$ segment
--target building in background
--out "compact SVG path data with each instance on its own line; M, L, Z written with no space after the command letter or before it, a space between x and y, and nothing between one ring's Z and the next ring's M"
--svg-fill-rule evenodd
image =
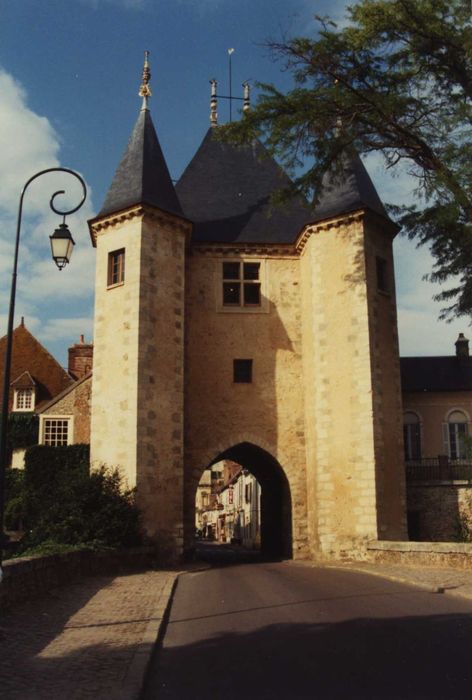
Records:
M58 446L81 442L88 443L90 439L90 395L93 348L92 344L87 344L82 336L79 344L73 345L69 350L69 364L67 372L27 328L23 318L13 332L11 375L9 406L10 416L11 467L22 468L25 448L36 443L54 446ZM3 380L4 364L7 336L0 338L0 384Z
M450 356L406 357L401 359L402 388L403 392L404 448L407 481L408 532L412 540L446 541L470 537L472 533L472 445L470 440L472 411L472 359L469 355L469 341L461 332L455 344L455 353Z

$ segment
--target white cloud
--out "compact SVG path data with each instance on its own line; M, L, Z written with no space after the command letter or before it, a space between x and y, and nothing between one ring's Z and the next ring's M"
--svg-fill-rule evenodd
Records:
M62 220L48 208L51 195L58 190L65 190L66 194L55 199L57 209L73 208L81 199L81 185L69 174L53 173L41 176L28 187L24 196L16 309L16 323L23 314L28 327L37 332L40 340L55 343L66 340L65 329L71 330L62 317L56 320L55 315L68 304L71 319L77 312L80 300L80 318L89 309L89 329L91 324L94 281L94 253L89 240L86 221L93 213L90 193L83 207L67 221L77 244L70 266L61 273L56 269L50 255L49 236ZM41 170L59 166L60 139L47 118L37 114L28 107L26 91L10 74L0 68L0 180L2 184L0 191L0 334L5 333L16 228L16 219L21 190L28 179Z

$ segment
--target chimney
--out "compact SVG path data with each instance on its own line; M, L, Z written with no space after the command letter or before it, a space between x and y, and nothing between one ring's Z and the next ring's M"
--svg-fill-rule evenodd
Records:
M84 335L81 335L79 343L71 346L68 350L68 371L72 378L76 380L82 379L85 376L92 370L93 362L93 344L89 343L85 343Z
M465 337L463 333L459 333L458 339L455 343L456 351L456 356L460 358L469 357L469 340Z

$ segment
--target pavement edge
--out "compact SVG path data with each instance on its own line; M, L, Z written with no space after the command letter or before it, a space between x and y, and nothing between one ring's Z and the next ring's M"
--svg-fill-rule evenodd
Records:
M149 619L140 642L137 647L122 683L116 700L139 700L148 666L154 649L162 638L179 578L185 571L166 572L168 579L164 584L158 602Z
M160 595L158 602L151 615L148 623L123 680L116 700L139 700L142 691L147 670L154 650L163 639L174 596L180 576L190 573L196 573L206 571L211 567L207 564L192 564L181 570L164 572L167 578Z

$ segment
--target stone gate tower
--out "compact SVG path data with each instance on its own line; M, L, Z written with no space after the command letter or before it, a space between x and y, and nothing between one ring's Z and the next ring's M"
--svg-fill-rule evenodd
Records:
M211 125L198 150L174 189L147 106L149 70L146 64L142 89L144 104L101 211L89 224L97 255L91 446L93 463L120 467L137 494L148 536L165 543L177 557L193 542L195 491L203 471L222 458L232 459L254 473L262 487L263 544L271 551L290 556L354 554L370 539L405 539L406 530L400 383L392 241L396 232L357 153L345 154L342 175L327 173L315 208L299 198L283 208L271 205L270 194L288 184L288 178L257 141L239 148L216 139L216 96L212 95Z
M102 209L90 225L93 242L97 249L94 342L94 372L92 398L91 449L93 463L120 467L131 487L137 486L138 503L143 513L144 525L149 535L172 541L176 547L182 546L183 420L185 248L191 227L183 214L172 183L148 109L149 70L146 64L141 91L143 104L127 148L119 165Z

